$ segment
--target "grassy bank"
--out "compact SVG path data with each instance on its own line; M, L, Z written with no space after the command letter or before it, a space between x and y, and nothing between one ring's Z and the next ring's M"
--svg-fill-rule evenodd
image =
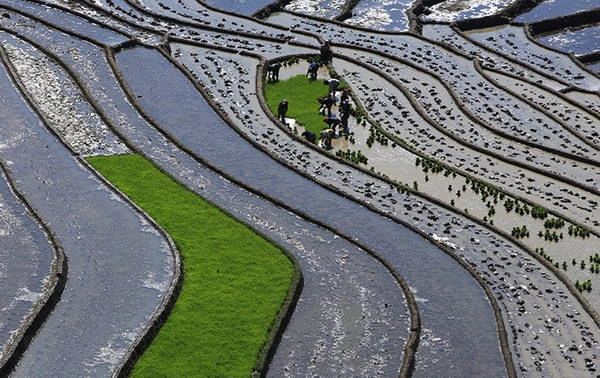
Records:
M323 84L323 80L310 81L305 75L299 75L289 79L280 81L275 83L267 82L264 87L266 101L269 108L276 116L279 103L284 99L288 99L289 107L287 117L293 118L307 129L313 132L318 136L320 132L324 127L323 116L318 113L319 105L316 99L328 95L328 86Z
M181 253L184 266L184 283L179 297L172 312L153 342L137 363L132 375L138 377L215 376L240 377L250 376L258 355L267 338L267 334L287 294L294 272L292 263L280 250L245 226L234 220L192 192L173 181L141 156L135 155L87 158L89 162L110 181L155 219L172 237Z

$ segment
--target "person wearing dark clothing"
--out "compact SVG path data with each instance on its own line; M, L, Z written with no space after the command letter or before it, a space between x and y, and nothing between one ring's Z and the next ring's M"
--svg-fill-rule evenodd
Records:
M340 113L341 125L344 133L347 135L349 134L348 121L348 120L350 116L351 108L349 99L347 95L346 96L347 98L341 102L340 107Z
M270 64L267 68L267 80L269 80L275 82L279 80L279 72L281 67L281 63L273 63L275 64Z
M349 92L348 88L344 88L346 89L343 89L340 99L340 102L343 103L347 100L349 101Z
M319 63L315 62L317 61L312 61L314 62L311 62L308 68L307 75L307 77L308 75L310 80L316 80L319 67Z
M350 114L343 113L341 116L340 121L341 119L341 126L344 134L348 135L350 134L348 125L349 115Z
M330 43L331 42L327 41L321 46L320 51L320 60L322 64L326 64L331 62L332 54L331 50Z
M304 131L301 135L308 141L314 144L315 143L316 143L316 134L310 131Z
M278 107L278 119L280 119L283 123L287 125L285 118L286 114L288 110L288 102L285 98L283 101L281 101Z
M327 111L327 115L330 117L332 113L331 110L332 106L336 103L334 97L330 96L325 96L327 97L322 97L317 100L320 104L319 113L325 115L325 110Z

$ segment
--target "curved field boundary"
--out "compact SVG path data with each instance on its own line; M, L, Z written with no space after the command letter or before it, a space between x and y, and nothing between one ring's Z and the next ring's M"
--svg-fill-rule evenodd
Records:
M472 38L462 30L455 24L448 24L457 34L468 42L486 51L499 56L515 64L515 65L522 66L536 73L541 76L554 81L558 82L562 84L568 88L575 88L573 84L566 82L563 78L555 77L545 72L540 70L534 66L526 62L521 61L512 56L501 51L496 50ZM584 89L576 88L583 91L588 92L588 91Z
M274 37L266 35L255 34L242 31L237 31L233 32L225 29L210 25L204 25L196 22L183 20L163 14L157 13L135 3L130 0L124 0L128 5L142 14L158 19L176 24L187 26L194 28L229 34L238 36L274 42L285 43L288 41L284 38ZM286 31L286 29L282 29L282 31ZM268 24L264 23L265 27ZM281 29L281 26L277 27Z
M334 20L329 20L286 10L284 10L279 13L281 13L325 24L332 24L345 29L353 30L366 33L366 35L381 36L387 37L392 36L399 36L404 35L411 36L436 45L450 52L465 58L468 59L474 59L464 52L452 46L450 46L438 41L428 39L414 31L402 32L375 31L370 29L338 22ZM562 83L560 79L551 77L547 74L533 66L510 57L502 55L504 54L496 51L482 45L481 47L500 55L513 62L527 68L536 73ZM577 87L578 90L594 93L596 92ZM355 48L362 48L359 46L355 46L349 45L346 47ZM292 30L295 32L310 33L305 31ZM452 26L459 27L454 23L446 23ZM377 53L384 53L377 50L372 50ZM565 86L573 86L565 82ZM323 37L319 36L322 42L324 41ZM563 51L559 53L566 55ZM437 22L436 24L445 24ZM576 59L575 61L576 65L578 62ZM588 68L584 69L589 72ZM581 63L577 64L581 66Z
M352 196L330 184L326 184L316 180L302 171L291 167L281 158L256 142L250 138L232 122L229 118L214 101L211 97L206 94L206 89L200 84L196 80L186 68L181 66L179 62L175 61L167 54L163 51L161 51L163 55L184 73L205 99L221 117L228 124L241 136L246 140L278 162L299 174L307 178L321 186L341 196L358 203L370 209L380 215L387 217L419 234L424 238L438 247L460 264L464 268L479 282L492 304L492 307L499 310L495 297L491 292L486 291L486 287L480 275L469 265L463 260L458 257L454 253L449 247L433 238L429 235L410 224L398 218L380 210L373 206ZM507 371L515 370L508 348L503 348L503 352L507 367ZM431 197L419 194L423 198L450 211L456 210ZM265 113L274 118L271 114L262 96L261 90L257 90L261 104ZM364 172L364 168L354 165L337 157L331 157L335 160L359 169ZM507 334L502 324L502 328L499 328L500 338ZM403 364L403 371L410 371L414 368L410 365L405 369L408 363ZM496 315L496 322L503 324L499 311ZM501 341L501 345L508 346L508 341L506 337L504 342ZM138 112L142 113L145 111L138 106ZM262 82L261 73L256 78ZM137 102L135 98L130 97L131 102ZM260 195L264 197L269 197L262 192ZM333 230L338 234L343 234L338 230ZM171 135L169 139L176 141ZM309 142L302 141L303 145ZM464 212L459 215L467 215ZM466 217L470 219L471 215ZM410 349L414 349L411 345ZM377 177L371 173L372 176Z
M476 65L479 72L490 82L499 87L504 89L508 93L536 107L539 111L543 111L548 116L552 118L556 122L561 124L566 128L571 129L574 134L578 135L579 138L587 140L587 143L596 149L600 149L600 146L592 141L579 131L568 125L565 121L549 111L518 93L513 89L490 77L485 71L493 72L513 78L524 82L537 88L541 91L546 91L556 96L560 99L575 107L580 111L588 114L592 117L600 118L600 114L592 109L586 108L574 100L570 99L561 92L553 90L549 88L540 86L540 85L527 79L519 77L513 74L507 73L503 71L492 68L485 68L478 62Z
M334 233L340 236L364 250L381 262L391 274L395 277L402 289L408 304L411 320L410 334L405 349L405 354L401 372L410 374L414 368L414 355L417 350L421 328L421 323L416 301L408 285L391 264L383 257L371 249L364 246L354 238L299 210L290 206L279 200L259 190L253 188L212 165L187 148L176 138L163 129L142 107L127 84L115 61L113 49L107 48L107 54L109 54L109 61L115 74L128 97L129 101L133 104L144 119L180 149L197 160L203 165L208 167L219 175L224 177L239 186L279 206L299 215L306 220ZM247 140L261 151L266 152L252 140L246 139L245 135L230 121L226 115L195 80L185 68L179 66L179 62L173 61L170 55L160 50L163 56L183 72L210 105L225 122L243 138ZM281 158L274 156L268 152L269 156L287 168L306 178L310 177L288 166ZM430 242L443 249L449 249L444 245L427 237ZM354 201L355 199L336 189L336 194ZM311 179L314 182L331 191L333 187L327 186ZM360 204L372 210L367 204ZM420 232L421 236L425 234Z
M517 138L502 130L496 130L487 123L479 118L466 108L465 104L459 99L455 91L451 89L446 81L441 79L438 74L418 66L411 62L388 53L377 50L371 47L357 46L350 45L347 43L332 43L332 46L347 47L355 50L366 51L407 65L415 69L434 76L444 83L448 91L452 94L455 101L471 119L483 126L487 126L489 130L505 138L511 138L517 142L545 150L545 151L593 165L600 165L600 163L581 155L574 155L553 147L543 146L523 139ZM417 38L440 48L451 53L456 49L451 46L444 45L436 41L432 42L419 35ZM466 56L462 53L456 53L456 55L467 60L473 61L475 57ZM401 33L410 37L416 37L409 33ZM376 33L371 33L368 35L376 35ZM587 144L584 139L581 142ZM295 42L290 42L291 46Z
M597 195L600 195L600 191L579 181L567 178L555 173L549 172L535 165L525 164L519 161L468 143L469 147L485 155L489 155L507 163L524 168ZM407 60L396 58L390 54L378 52L367 48L355 47L355 49L373 53L408 66L435 78L445 87L459 107L471 120L477 124L483 123L470 110L465 107L461 100L457 98L455 93L444 80L435 73L430 72ZM422 110L420 105L408 91L393 78L384 72L379 73L388 81L392 83L402 91L420 115L441 132L461 144L466 144L461 140L431 119L427 113ZM230 50L217 46L192 41L188 41L184 39L169 37L168 40L172 42L179 43L225 51L236 52L235 50ZM344 55L336 55L340 58L345 59L372 70L365 63ZM239 53L257 59L265 59L260 55L249 52L243 51ZM293 56L285 56L276 60L284 60ZM510 137L509 140L519 143L521 142ZM348 163L344 160L340 159L337 161ZM472 175L462 173L468 177ZM349 47L345 45L339 44L340 46ZM290 131L284 128L284 131ZM334 160L338 157L332 157ZM370 174L373 172L366 172Z
M215 106L211 99L207 97L203 91L202 89L201 92L203 95L211 105L215 108ZM188 71L184 69L184 73L186 73L192 82L195 86L197 85L194 79L186 72ZM163 52L163 56L164 55L168 58L170 58L171 57L167 54ZM229 123L231 126L231 121L225 118L228 124ZM531 253L538 259L539 259L539 256L536 255L529 251ZM223 113L218 109L220 108L216 107L216 108L219 113ZM227 117L225 116L227 115L221 114L222 118L223 116ZM447 209L452 211L454 210L452 209ZM487 227L489 227L489 225L484 225ZM259 148L263 148L261 147L259 146ZM177 64L177 62L174 63ZM240 131L237 132L240 133ZM510 238L509 238L509 239L513 240ZM237 129L236 126L235 128ZM422 37L421 39L423 39ZM469 216L468 218L470 218ZM543 262L545 262L544 260ZM197 87L198 89L198 86Z
M558 277L559 279L577 299L590 315L593 319L596 325L600 327L600 315L594 309L587 299L576 290L568 278L558 269L537 254L532 251L522 243L513 237L466 213L448 208L446 204L441 203L433 198L429 198L419 192L419 195L451 211L461 213L461 215L477 223L481 226L487 228L509 240L524 250ZM278 122L270 112L263 98L262 102L264 106L263 109L272 119L277 124ZM389 58L395 60L402 60L387 54L375 51L376 54L385 55ZM346 47L373 52L369 49L355 46L343 46ZM347 59L345 56L339 56L337 57ZM362 64L361 62L355 61L356 64ZM400 61L405 64L410 65L412 64ZM259 89L256 93L262 93ZM417 65L413 68L419 69ZM284 125L279 125L281 129ZM308 144L308 142L303 141L303 143ZM349 165L352 163L344 162ZM379 179L385 180L384 177ZM372 171L370 174L373 175Z
M427 75L432 76L442 84L451 96L453 100L467 117L473 122L498 135L508 140L516 143L529 145L532 147L541 149L549 153L556 152L551 149L515 138L511 135L507 133L499 133L484 121L478 118L464 103L457 95L454 89L438 74L422 68L408 60L396 57L390 54L362 47L349 46L345 44L339 44L340 47L351 48L371 53L410 67ZM552 178L556 180L564 182L595 194L600 195L600 191L574 180L569 179L546 171L535 166L522 163L500 154L495 153L467 143L472 148L478 150L483 154L492 156L498 159L514 165L523 167ZM427 113L422 110L420 105L408 91L395 79L385 72L378 73L387 80L392 83L405 94L415 109L431 124L451 138L462 144L467 142L462 142L454 135L446 130L434 121ZM347 59L357 64L365 67L371 70L365 63L340 54L340 58ZM591 165L596 165L599 163L583 161ZM479 60L474 58L474 64L480 64ZM565 156L571 159L574 157L569 155Z
M37 300L34 304L30 314L15 335L13 342L9 343L0 362L0 376L8 376L14 368L34 337L56 305L59 301L65 286L68 274L68 262L63 250L58 240L52 231L29 203L26 198L15 184L15 180L11 173L6 167L6 163L0 160L0 169L5 177L7 184L18 199L45 234L55 254L51 269L50 280L46 285L46 289L42 297ZM6 60L2 46L0 46L0 51L2 63L5 64Z
M550 46L545 45L541 43L536 39L535 39L531 33L529 25L523 26L525 33L530 41L536 45L542 48L553 52L559 54L564 55L568 57L580 68L595 77L600 79L600 74L592 70L588 67L580 62L577 58L574 53L566 53ZM591 92L595 93L600 96L600 89Z
M117 194L121 200L130 205L132 210L157 230L159 235L166 243L171 254L174 269L170 284L158 305L157 310L151 317L145 327L142 328L136 336L135 342L126 353L124 359L117 364L117 371L121 369L121 366L127 364L132 355L136 350L137 346L152 338L152 334L155 330L162 319L168 312L180 281L180 262L178 253L176 247L165 233L142 211L138 208L130 204L125 197L120 196L117 191ZM16 82L18 89L33 113L41 120L44 125L45 129L49 131L77 162L93 173L95 178L106 184L106 181L101 178L90 166L83 158L76 156L73 152L60 136L56 134L49 125L50 124L43 114L35 107L35 103L25 90L9 60L4 50L0 46L0 51L3 61L12 80ZM61 301L58 299L55 304Z
M545 115L560 125L566 130L592 148L596 150L600 150L600 147L587 139L584 135L550 112L542 107L534 103L530 100L520 95L513 90L502 84L494 80L492 80L485 74L480 61L476 60L475 63L476 70L489 82L494 86L519 99L527 104L527 105ZM599 163L588 163L595 166L600 167ZM533 84L537 87L543 88L536 84Z
M79 78L75 75L73 71L54 55L46 49L38 45L37 47L44 51L47 54L55 59L66 71L70 73L72 77L79 85L84 93L88 98L92 104L96 104L95 107L99 110L97 105L91 97L89 92L86 87ZM410 329L412 329L410 339L418 341L418 336L415 335L416 330L420 327L415 325ZM418 325L418 316L413 316L410 321ZM408 289L408 287L406 284L402 286L405 290L405 292L412 296L412 295ZM110 121L104 117L106 123L110 126ZM106 50L110 49L106 46L104 46ZM100 110L99 113L102 117L102 113ZM397 279L401 278L396 274ZM413 298L413 303L416 303ZM133 148L134 151L138 149ZM131 148L131 144L128 146Z
M294 134L273 115L268 107L264 107L263 110L275 124L291 138L301 143L312 150L325 155L331 159L351 166L355 169L392 185L398 184L387 177L376 173L359 165L340 158L332 154L325 152L313 144ZM480 181L482 179L473 175L451 166L417 149L411 148L405 141L377 126L377 123L367 116L369 123L378 128L382 133L402 147L407 149L411 152L418 156L431 159L447 169L464 177ZM386 73L377 71L377 74L380 75L393 85L399 88L411 102L419 114L437 129L447 134L447 131L430 118L418 103L413 103L413 97L408 91L404 90L396 80L390 77ZM259 99L265 103L264 97L263 84L266 73L267 63L264 58L259 69L259 74L257 78L257 92L259 95ZM455 212L460 211L455 208L449 208L447 204L425 194L414 190L409 187L404 187L403 189L415 195L433 202ZM343 55L337 57L346 60L371 70L364 62ZM542 207L543 205L533 202L517 194L511 192L510 196L526 203ZM549 214L563 218L574 224L578 224L578 222L558 212L549 210ZM360 100L354 97L354 103L362 108ZM480 150L476 147L466 143L461 143L478 151ZM549 176L551 175L541 169L539 173ZM521 168L529 169L517 163L512 164ZM592 230L593 233L600 236L600 234ZM284 57L283 56L282 61L290 57ZM244 53L243 55L256 56ZM452 133L448 137L453 138ZM486 227L491 227L488 223Z
M600 190L577 181L548 171L535 165L527 164L501 154L488 150L476 145L471 144L447 130L429 116L410 92L396 79L392 77L387 73L369 66L366 63L345 55L338 55L338 58L347 60L374 72L382 77L402 92L417 112L431 125L439 131L458 143L466 146L484 155L487 155L512 165L532 171L553 179L573 186L596 195L600 195ZM454 101L467 117L477 124L481 125L481 121L465 107L461 100L456 97L454 92L443 79L436 74L420 69L417 65L399 58L395 58L391 54L374 53L390 60L398 62L419 71L432 76L440 82L452 96ZM520 140L516 140L509 135L506 139L513 142L520 143ZM368 49L356 48L373 54L374 52ZM470 178L472 176L465 172L460 173ZM532 202L528 200L523 200L526 202ZM392 137L391 134L387 137Z
M511 78L525 82L530 85L535 86L556 96L562 100L577 108L582 112L588 113L592 116L600 119L600 113L596 110L586 106L578 101L566 95L564 91L560 91L556 90L543 86L526 78L521 77L495 68L487 67L482 67L483 71L490 71L499 74L511 77Z
M527 24L531 34L534 37L541 34L553 34L561 30L572 27L578 27L597 23L600 18L600 7L591 10L583 11L568 15L529 23ZM512 22L516 25L522 23Z
M472 275L476 279L490 301L494 312L502 353L505 361L508 377L512 378L517 376L509 345L508 336L500 308L495 295L477 270L467 263L444 244L439 242L410 224L366 204L361 203L382 215L387 216L418 233L439 247ZM316 152L324 155L328 158L350 166L354 169L394 185L394 181L384 176L369 170L359 165L341 158L333 154L325 152L306 140L292 133L289 128L273 115L267 105L263 86L266 75L266 69L269 63L263 57L259 66L256 80L257 92L263 111L271 120L275 124L291 138ZM404 190L444 208L455 212L472 220L477 219L461 211L450 207L435 198L421 192L416 191L409 187L403 187ZM352 92L350 92L355 104L361 108L361 104ZM431 158L427 155L414 150L409 150L420 156ZM375 125L376 123L372 121L366 112L369 124ZM405 142L397 140L400 146L405 146ZM414 366L409 370L402 370L412 373L414 372ZM380 130L385 134L390 137L387 132ZM408 376L401 373L401 377ZM283 56L282 60L287 59ZM476 222L481 225L484 223Z
M599 90L595 91L580 87L567 82L560 78L552 76L530 64L513 57L501 51L496 50L472 38L463 32L480 28L465 28L464 26L457 23L451 23L450 25L457 33L470 42L483 49L487 50L515 63L524 66L541 75L562 83L569 87L565 90L572 88L584 92L598 94ZM530 41L535 44L544 49L569 57L571 61L584 71L591 74L600 79L600 75L587 67L572 53L566 53L557 49L544 45L537 41L531 33L529 28L529 24L515 23L510 23L511 26L523 27L524 31Z
M259 352L255 370L255 372L260 372L264 370L266 366L265 362L268 361L276 343L275 341L279 339L297 301L302 290L303 284L303 279L298 262L295 257L273 242L249 229L246 229L258 238L261 238L266 243L270 243L289 261L291 269L290 281L285 294L282 305L278 310L270 326L266 335L266 339ZM130 369L124 369L119 372L118 376L126 376ZM201 199L207 206L220 212L221 210ZM150 161L145 160L146 164L154 169L156 169ZM173 182L183 190L188 191L189 189L182 187L179 183ZM222 212L220 216L229 218L237 222ZM95 158L92 158L92 164L98 168L97 163L93 163ZM157 170L157 174L168 176ZM121 157L111 157L112 161ZM107 159L103 157L100 162ZM137 345L142 349L144 346ZM101 168L100 172L105 172ZM194 192L193 196L198 196ZM138 356L142 353L139 353L135 356Z
M120 363L113 376L123 377L128 376L135 363L155 337L166 320L177 300L183 281L181 261L174 243L168 234L150 217L140 208L132 202L113 185L102 177L85 159L77 158L81 163L85 165L104 181L107 186L117 193L154 225L169 242L177 258L177 263L180 267L177 271L176 283L170 289L169 299L163 303L161 311L157 312L153 318L148 324L144 333L135 343L127 353L129 357ZM277 344L291 315L302 290L302 276L296 259L282 248L283 253L291 260L294 268L294 276L284 303L277 315L273 326L269 331L268 339L258 356L255 370L260 372L265 370L276 349ZM110 120L104 116L90 94L66 64L55 55L33 41L29 40L29 42L59 64L71 77L78 85L88 100L107 125L110 125ZM54 133L57 138L67 147L66 143L59 134ZM29 99L30 104L34 104L33 100ZM4 59L9 64L10 60ZM0 46L0 52L4 53Z
M119 191L116 187L109 182L93 167L83 158L74 153L62 136L55 131L51 126L45 115L36 107L35 102L25 89L15 69L2 46L0 46L0 55L4 63L20 90L22 95L47 128L73 156L107 186L155 228L168 243L170 249L174 259L175 273L171 284L166 294L157 311L126 355L130 357L123 360L113 376L120 376L122 370L126 370L135 360L136 356L144 350L147 344L151 341L170 312L174 304L179 293L182 281L182 265L179 253L173 241L170 237L151 217Z

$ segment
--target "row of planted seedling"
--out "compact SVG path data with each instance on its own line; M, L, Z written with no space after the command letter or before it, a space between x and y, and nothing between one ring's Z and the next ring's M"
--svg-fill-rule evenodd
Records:
M487 216L483 216L483 221L493 225L492 217L496 214L495 206L501 200L507 213L514 212L521 216L528 215L535 219L544 220L544 230L538 232L538 237L543 237L545 241L552 241L557 242L565 237L563 233L554 231L565 227L565 220L558 218L548 218L548 210L542 207L528 204L518 199L511 198L502 190L482 181L465 176L465 184L455 190L456 197L460 197L470 187L471 191L480 196L488 211ZM421 156L415 159L416 167L420 166L425 174L425 182L429 181L428 173L437 174L443 173L445 177L457 178L456 170L430 158ZM391 139L375 125L370 125L367 143L369 149L376 142L386 147ZM591 230L578 225L568 225L568 232L569 236L586 238L591 236ZM336 153L341 157L354 162L362 162L366 164L367 158L359 151L347 151ZM511 235L517 239L529 237L530 233L526 225L512 228ZM351 114L356 118L358 124L365 126L367 117L362 109L354 107ZM561 264L553 261L552 257L545 252L543 248L536 248L536 252L560 270ZM591 291L592 287L591 280L582 283L576 281L575 286L580 291ZM596 274L600 273L600 257L596 257L597 261L590 266L590 271ZM399 192L408 194L409 190L407 185L399 183L393 185ZM412 187L416 191L420 190L418 182L414 181ZM562 262L562 269L566 271L568 266L567 262ZM585 262L581 260L580 264L581 270L586 268ZM454 192L453 185L448 185L448 192ZM450 199L450 205L455 207L455 199ZM398 142L405 146L405 141ZM468 209L464 208L465 213L469 213ZM396 143L392 143L392 147L396 147ZM414 152L414 148L406 147Z

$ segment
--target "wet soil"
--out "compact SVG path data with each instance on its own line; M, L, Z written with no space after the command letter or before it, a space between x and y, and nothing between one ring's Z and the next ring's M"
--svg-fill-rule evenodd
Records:
M471 31L466 33L472 38L494 49L510 55L517 59L564 80L568 81L574 85L583 89L590 90L596 90L600 89L600 79L581 68L567 56L544 48L530 41L525 34L522 27L514 26L505 26L489 30Z
M519 64L509 60L489 50L483 48L474 43L463 33L459 33L454 29L448 25L434 24L423 25L422 34L426 37L451 46L480 60L483 67L495 69L525 78L543 86L558 90L566 88L566 84L553 80Z

